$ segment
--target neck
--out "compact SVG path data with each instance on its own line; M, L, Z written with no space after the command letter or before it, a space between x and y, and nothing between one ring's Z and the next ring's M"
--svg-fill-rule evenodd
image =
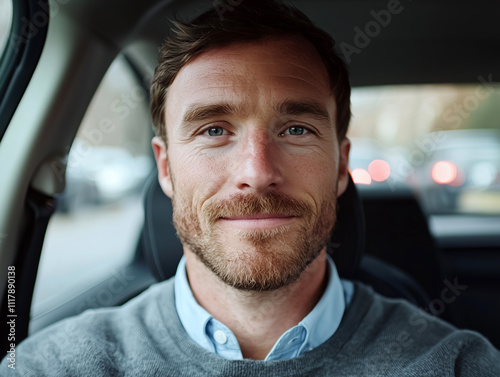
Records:
M263 360L281 335L290 328L298 324L315 306L323 294L326 284L326 247L319 255L306 269L294 283L276 290L267 292L244 291L238 290L225 284L209 270L205 266L191 251L185 250L187 274L192 291L198 303L216 319L230 328L237 338L244 358Z

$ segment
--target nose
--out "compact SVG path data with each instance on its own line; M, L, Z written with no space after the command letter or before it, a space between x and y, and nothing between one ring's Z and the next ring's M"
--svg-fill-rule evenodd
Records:
M262 192L270 188L279 186L283 181L281 162L279 156L279 147L266 130L260 130L249 133L241 143L237 151L237 155L235 158L235 171L234 178L236 186L240 190L247 191Z

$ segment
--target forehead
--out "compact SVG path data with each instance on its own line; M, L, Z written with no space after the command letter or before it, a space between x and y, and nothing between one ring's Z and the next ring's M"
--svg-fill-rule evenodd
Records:
M242 102L249 108L261 108L266 101L280 101L285 99L327 101L333 99L330 91L329 78L326 68L318 53L311 43L300 37L292 36L288 37L275 37L251 42L237 43L205 52L188 63L180 70L168 91L167 102L167 122L173 111L177 114L195 103L205 103L209 101L229 101Z

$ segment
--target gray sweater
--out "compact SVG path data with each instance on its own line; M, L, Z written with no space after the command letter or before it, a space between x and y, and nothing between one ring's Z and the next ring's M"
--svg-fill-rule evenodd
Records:
M173 283L172 279L155 285L139 296L121 307L88 311L79 316L65 320L39 332L19 345L16 351L16 370L9 369L5 358L0 366L1 376L172 376L178 377L213 376L414 376L500 376L500 352L478 333L458 330L403 301L381 297L365 286L356 283L355 294L336 333L322 345L300 357L285 361L226 360L201 348L188 337L180 322L175 309Z

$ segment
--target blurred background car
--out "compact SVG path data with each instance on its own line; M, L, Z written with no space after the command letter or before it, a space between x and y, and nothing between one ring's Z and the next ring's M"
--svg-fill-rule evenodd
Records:
M407 185L406 184L403 177L395 174L396 167L400 158L405 155L405 149L400 147L388 147L384 145L378 140L368 138L356 137L350 137L351 145L349 160L350 171L354 181L359 187L360 191L369 190L395 190Z
M137 194L142 190L143 184L153 167L152 159L147 156L134 156L125 148L109 146L96 146L89 148L88 154L84 157L79 154L83 144L82 140L76 140L68 157L68 165L66 171L66 189L58 198L57 210L63 212L70 212L92 206L110 204Z
M421 140L425 139L440 140L425 155L425 159L414 166L414 170L409 178L409 183L418 188L422 204L428 212L437 213L452 213L457 212L480 213L500 213L500 130L488 130L469 129L465 130L450 130L424 136Z

